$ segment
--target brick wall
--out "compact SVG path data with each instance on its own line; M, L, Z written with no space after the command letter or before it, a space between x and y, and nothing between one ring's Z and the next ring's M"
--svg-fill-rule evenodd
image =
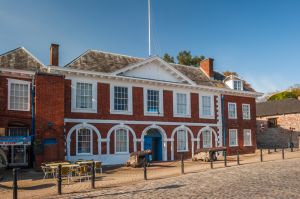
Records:
M64 152L64 109L65 111L64 102L64 78L63 76L44 74L37 74L36 77L36 140L44 143L48 139L56 139L57 144L50 144L44 145L42 154L37 154L36 159L37 167L42 162L54 161L60 160L64 160L65 153Z

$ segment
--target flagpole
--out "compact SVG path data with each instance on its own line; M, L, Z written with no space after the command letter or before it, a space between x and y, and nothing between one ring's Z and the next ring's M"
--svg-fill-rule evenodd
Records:
M151 3L150 1L152 0L148 0L148 46L149 58L151 55Z

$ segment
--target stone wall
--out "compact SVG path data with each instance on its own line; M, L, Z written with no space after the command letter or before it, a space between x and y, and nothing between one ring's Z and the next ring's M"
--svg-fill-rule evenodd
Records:
M289 146L289 144L292 140L294 147L299 147L299 138L298 138L300 134L300 114L287 114L285 115L278 115L274 116L258 117L257 120L257 143L258 147L264 145L270 145ZM269 118L277 118L277 128L268 128L268 126L267 122ZM294 128L293 132L292 130L291 132L290 128ZM263 125L263 129L260 127Z

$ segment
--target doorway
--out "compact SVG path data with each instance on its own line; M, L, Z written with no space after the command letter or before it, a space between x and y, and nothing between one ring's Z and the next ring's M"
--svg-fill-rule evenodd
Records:
M158 129L149 129L145 135L144 138L144 150L151 150L152 152L152 156L151 158L147 158L153 161L162 161L162 136Z

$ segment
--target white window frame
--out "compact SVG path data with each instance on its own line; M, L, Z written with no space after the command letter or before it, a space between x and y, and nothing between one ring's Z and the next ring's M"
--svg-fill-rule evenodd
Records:
M214 95L210 94L199 94L199 117L203 119L215 119L215 110ZM212 98L211 99L211 115L203 115L202 111L203 107L202 109L203 104L202 97L205 96Z
M14 79L7 78L9 79L7 79L8 81L8 107L7 105L8 109L8 110L19 111L30 111L31 97L30 93L31 87L30 88L31 82L27 81L20 80ZM28 99L27 108L22 110L20 109L15 109L11 107L11 105L10 100L11 102L10 96L11 88L11 84L21 84L28 85Z
M233 80L233 84L232 82L233 86L234 91L235 90L238 90L242 91L243 89L243 82L240 80ZM237 82L241 83L240 84L240 89L238 86L237 89L234 88L234 84L236 83L239 84Z
M228 118L231 119L237 119L237 107L236 103L232 102L228 102ZM230 105L234 105L235 109L235 116L233 117L230 116L230 110L229 112L230 108L229 107Z
M110 84L110 113L113 114L118 114L131 115L133 114L132 107L132 86L127 85L115 84ZM114 94L114 88L117 87L126 87L128 90L128 110L126 111L120 110L116 110L114 109L115 105Z
M93 130L90 128L79 128L81 129L76 129L76 155L93 155ZM87 129L89 130L91 135L90 136L90 146L91 150L90 153L79 153L78 150L78 132L82 129Z
M85 80L80 80L72 79L71 94L71 112L91 113L97 113L97 81ZM92 108L77 108L76 105L76 96L77 88L76 90L77 84L78 83L85 83L92 84Z
M189 117L190 119L191 115L191 109L190 96L190 92L182 91L173 91L173 116L176 117ZM186 106L186 114L182 114L177 112L177 94L185 94L186 96L187 105Z
M238 130L236 129L229 129L229 147L238 147L239 143L238 145ZM236 134L236 144L234 145L232 145L230 141L231 139L231 134L234 133Z
M202 132L202 147L205 148L212 148L213 144L212 146L212 139L213 141L212 135L213 137L212 132L211 130L205 130L203 131ZM204 145L204 132L208 132L210 135L210 140L209 145Z
M163 104L164 99L163 98L163 89L159 89L154 87L145 87L144 89L143 87L144 99L144 115L147 116L162 116L164 115ZM147 100L148 96L147 95L147 91L149 90L155 90L159 91L159 113L149 112L148 113Z
M118 128L114 130L114 148L115 154L129 154L129 130L125 128ZM127 144L126 147L126 151L124 152L117 152L116 147L116 143L117 139L116 138L117 130L121 130L119 129L126 130L127 136L127 142L126 140Z
M252 146L252 133L251 129L244 129L243 132L243 142L244 146ZM248 133L246 132L250 133L250 138L249 143L251 144L245 144L245 133Z
M188 152L189 151L188 140L188 131L184 129L180 129L176 132L177 144L177 152ZM186 150L179 150L178 147L178 131L182 131L185 132L185 140Z
M251 120L251 109L249 108L251 108L250 105L251 104L242 104L242 108L243 118L245 120ZM248 116L250 117L246 118L244 116L244 106L248 106Z

